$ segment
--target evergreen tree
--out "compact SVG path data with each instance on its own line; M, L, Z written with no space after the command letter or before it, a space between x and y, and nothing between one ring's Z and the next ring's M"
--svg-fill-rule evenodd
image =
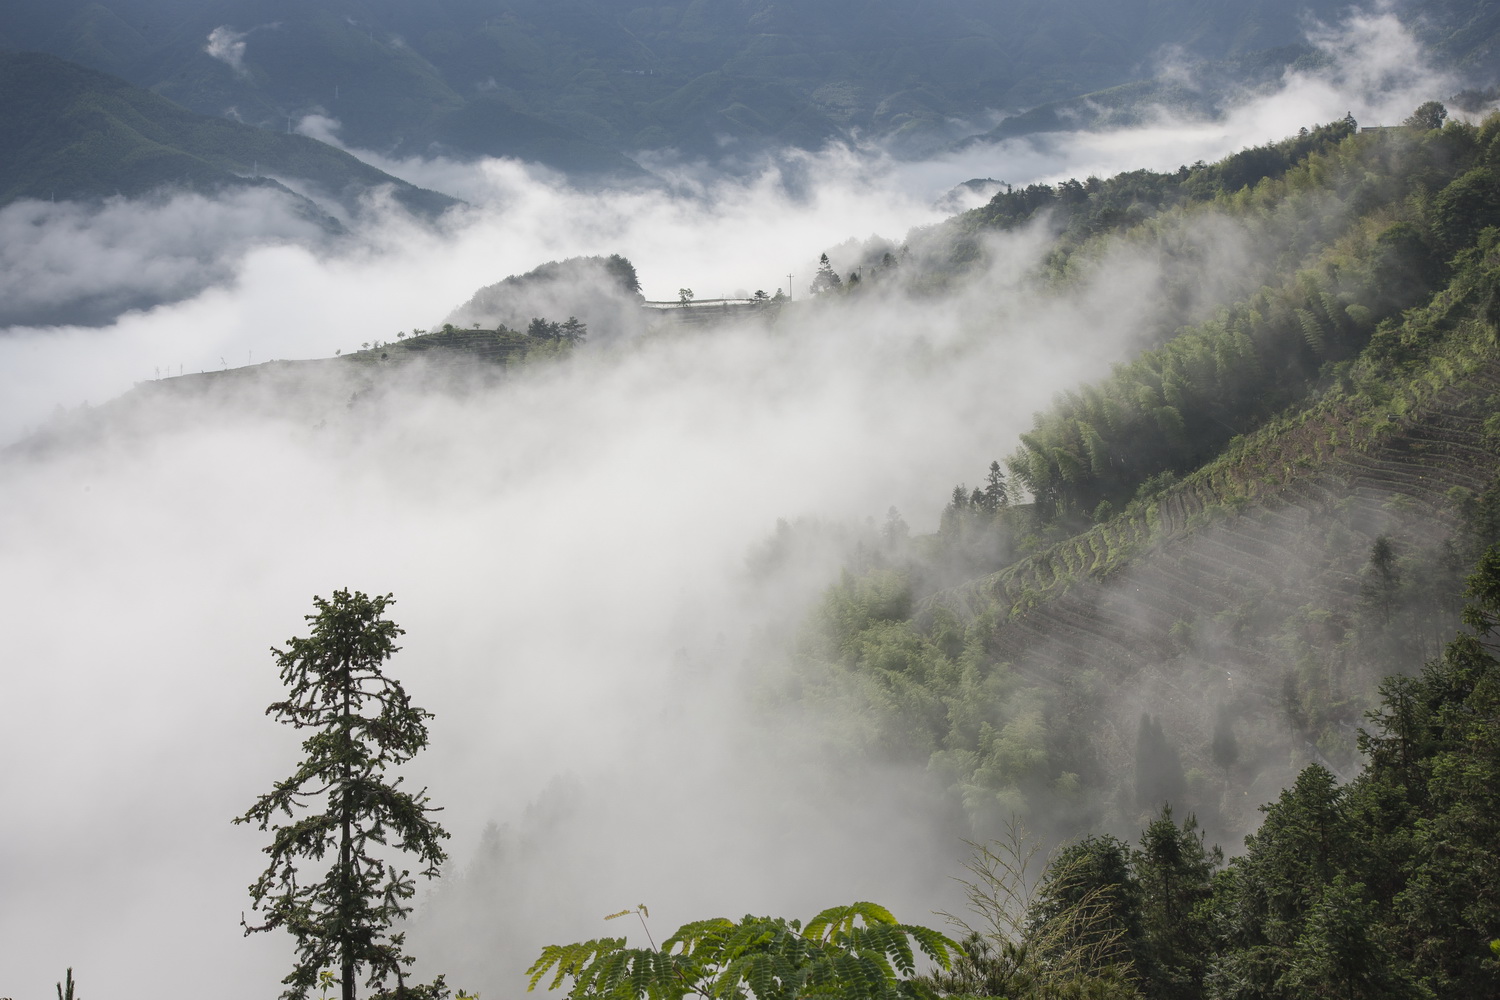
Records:
M1078 976L1099 976L1131 967L1131 958L1140 952L1141 936L1139 886L1130 868L1131 852L1127 843L1110 835L1096 835L1067 846L1051 859L1028 912L1028 936L1042 964L1071 964Z
M343 1000L354 1000L357 974L366 969L370 987L394 977L399 991L405 987L404 933L390 934L393 924L410 912L415 887L408 871L374 853L379 846L417 855L424 877L434 878L446 856L440 842L449 835L434 821L425 789L413 795L400 789L401 779L386 780L386 768L403 763L427 745L426 711L411 704L401 683L383 675L380 666L398 650L394 640L405 631L383 616L393 598L339 590L328 600L315 596L309 637L289 639L286 650L272 649L289 696L266 710L279 721L313 733L302 743L306 756L296 771L234 821L273 830L269 867L249 889L256 908L264 914L264 924L244 924L246 934L284 928L296 938L298 958L285 982L285 1000L303 1000L326 967L339 968ZM316 882L300 877L299 860L322 864L331 856L326 873ZM318 799L322 810L297 817ZM275 822L282 813L291 821Z
M641 289L637 273L631 261L620 255L614 254L605 259L604 264L606 270L626 293L638 294Z
M1389 624L1402 581L1396 553L1390 537L1383 534L1377 537L1372 545L1364 580L1361 585L1361 599L1378 617L1382 625Z
M1233 730L1233 714L1229 705L1223 705L1216 714L1215 725L1212 737L1211 750L1214 763L1226 773L1239 761L1239 746Z
M953 489L949 503L940 516L939 535L950 541L958 538L964 527L970 503L970 494L965 485L959 483Z
M1284 790L1277 802L1265 808L1266 816L1258 832L1246 839L1246 854L1232 861L1215 895L1225 945L1206 977L1207 995L1221 1000L1299 996L1285 991L1284 980L1297 957L1296 946L1306 927L1307 917L1323 897L1323 890L1349 862L1351 841L1344 802L1345 792L1327 769L1314 763L1303 770L1292 788Z
M909 537L910 529L895 506L890 506L882 530L882 536L887 549L895 549L905 545Z
M1377 942L1378 922L1375 907L1364 896L1365 886L1339 874L1323 891L1308 916L1304 930L1293 950L1290 966L1279 984L1286 996L1343 1000L1416 998L1422 996L1407 977L1393 971L1388 952Z
M1141 945L1136 964L1150 984L1146 994L1161 1000L1183 1000L1200 996L1213 942L1209 918L1205 905L1211 896L1213 874L1224 861L1219 847L1209 848L1194 816L1189 816L1180 826L1174 821L1170 805L1147 826L1131 861L1140 896Z
M820 263L809 290L814 294L840 290L843 286L842 280L838 274L831 266L828 256L824 253L820 257Z
M986 484L984 488L984 506L987 511L992 514L1007 506L1009 501L1005 481L1005 475L997 461L991 461L986 478Z
M1144 712L1139 723L1135 759L1135 787L1137 804L1140 808L1155 810L1166 804L1181 800L1186 790L1186 782L1179 753L1166 737L1159 720Z

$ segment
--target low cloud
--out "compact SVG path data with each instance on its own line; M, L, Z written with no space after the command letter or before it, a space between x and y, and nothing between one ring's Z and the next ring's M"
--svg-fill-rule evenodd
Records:
M91 322L129 309L192 295L213 284L231 281L244 255L254 246L291 242L315 248L327 240L323 227L282 191L245 189L223 197L179 193L138 200L115 197L93 205L68 202L20 201L0 209L0 324L12 326L45 318L52 323L71 318Z
M244 58L248 33L236 31L228 26L218 26L210 32L204 50L209 56L225 63L238 74L245 75Z
M258 25L246 31L238 31L227 25L218 26L209 33L203 51L212 58L224 62L238 75L247 77L249 72L245 65L245 56L249 37L257 31L276 29L280 27L279 21L266 24Z
M330 145L341 146L339 138L339 132L342 126L338 120L322 113L304 115L297 123L296 130L300 133Z
M436 717L431 747L410 771L444 808L455 862L412 926L428 974L502 996L543 943L601 934L598 916L644 900L665 928L712 913L800 913L850 899L877 898L911 921L960 904L952 886L964 835L922 770L862 760L855 723L810 712L759 711L786 665L783 638L854 550L859 531L783 567L753 569L749 557L782 519L855 527L897 505L917 531L932 530L950 483L975 478L1060 387L1103 375L1151 326L1160 267L1150 254L1107 260L1064 301L1034 287L1030 277L1049 243L1041 228L991 237L983 271L942 300L905 295L899 276L848 299L812 300L806 292L820 247L867 227L898 233L934 215L899 189L873 194L851 159L808 159L810 186L794 197L775 175L688 191L584 194L503 163L483 168L492 197L435 233L392 214L335 255L283 244L250 249L227 285L101 331L14 331L0 342L6 385L102 400L159 365L214 368L271 357L324 356L443 314L493 278L583 250L626 252L655 299L692 285L706 298L725 288L795 283L795 303L776 324L657 330L456 397L400 380L373 398L315 378L296 401L247 377L198 400L153 389L104 411L103 435L5 465L0 528L0 598L12 612L11 655L28 665L9 692L34 710L0 732L0 752L10 760L68 730L70 748L8 779L11 796L43 806L26 824L0 830L0 858L27 858L27 874L6 870L0 933L21 944L16 993L39 990L60 964L96 975L127 1000L159 991L160 940L172 940L184 978L218 971L232 999L267 995L288 964L286 941L240 938L237 922L265 837L227 823L296 760L296 739L262 717L278 686L266 648L299 631L313 595L344 586L396 594L405 648L392 668ZM1227 248L1198 258L1216 270L1239 237L1229 232L1200 237Z
M1034 180L1059 181L1069 177L1108 176L1126 170L1145 168L1165 171L1201 160L1211 162L1250 146L1276 141L1305 128L1353 115L1362 124L1398 124L1422 102L1443 99L1461 88L1461 82L1434 62L1387 2L1366 10L1352 10L1346 19L1334 24L1310 23L1307 39L1326 59L1315 69L1287 69L1277 85L1231 97L1220 119L1182 118L1163 106L1146 115L1154 124L1112 131L1048 133L971 146L959 153L896 167L910 185L926 187L955 172L968 176L990 176L1019 186ZM1156 69L1173 82L1191 86L1192 70L1167 52Z
M1345 21L1335 25L1315 24L1308 30L1309 41L1330 60L1330 68L1322 73L1296 73L1289 76L1289 87L1305 87L1313 94L1328 96L1349 95L1357 101L1351 111L1369 123L1395 124L1421 102L1445 97L1458 89L1455 76L1434 66L1396 12L1392 0L1379 0L1369 11L1352 13Z

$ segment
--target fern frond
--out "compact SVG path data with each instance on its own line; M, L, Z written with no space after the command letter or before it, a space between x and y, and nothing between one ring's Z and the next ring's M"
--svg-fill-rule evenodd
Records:
M933 929L918 925L901 925L903 931L914 939L924 954L946 971L952 968L954 960L963 954L963 948L951 938Z
M1327 351L1326 335L1323 327L1317 317L1310 311L1303 309L1296 309L1295 313L1305 341L1310 349L1320 358L1326 355Z
M555 969L555 974L547 989L556 989L565 977L573 977L576 981L582 972L590 967L590 963L622 949L625 944L625 938L606 938L566 945L548 945L528 970L529 982L527 988L530 992L549 970Z
M679 945L682 949L681 954L685 956L699 954L707 961L713 961L722 951L725 940L738 926L731 921L722 917L696 921L682 926L662 943L661 951L665 954L671 954Z
M852 943L855 950L860 953L873 952L883 964L893 964L904 975L912 975L915 970L915 957L907 939L907 931L902 925L892 924L868 928ZM892 972L889 978L895 979Z

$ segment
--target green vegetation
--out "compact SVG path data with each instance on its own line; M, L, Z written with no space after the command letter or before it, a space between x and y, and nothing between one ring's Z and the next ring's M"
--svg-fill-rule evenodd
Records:
M1246 296L1206 318L1161 330L1157 345L1096 384L1061 394L1008 458L1008 478L997 461L978 488L954 487L935 536L909 537L898 515L863 543L860 556L807 623L785 696L829 704L854 722L828 738L843 751L923 764L948 785L976 830L991 830L1009 814L1027 815L1055 836L1137 822L1164 800L1198 815L1214 836L1250 827L1249 801L1230 794L1308 755L1339 771L1357 766L1355 728L1381 680L1435 654L1458 616L1463 569L1493 541L1500 438L1490 418L1500 385L1494 292L1500 269L1500 185L1493 180L1500 116L1482 122L1359 134L1342 121L1208 165L1002 194L930 238L957 248L986 228L1018 226L1049 211L1058 237L1042 274L1062 295L1112 250L1193 252L1194 226L1228 217L1266 251ZM1146 713L1117 703L1126 680L1164 701Z
M694 995L710 998L870 997L874 996L1203 1000L1292 1000L1305 997L1420 998L1489 996L1500 973L1500 831L1500 664L1492 652L1500 625L1500 545L1487 550L1468 582L1467 626L1419 676L1389 678L1359 740L1368 765L1354 781L1342 786L1328 769L1313 763L1264 810L1263 822L1228 865L1191 816L1179 823L1168 804L1149 821L1135 846L1110 835L1087 835L1054 852L1037 877L1037 847L1013 821L1007 838L976 848L964 880L971 912L954 921L967 933L960 945L924 929L899 925L883 910L863 903L824 912L803 930L796 921L752 917L691 923L658 947L627 949L622 938L547 947L531 969L532 987L550 972L553 989L571 976L570 996L663 1000ZM916 939L938 968L915 978L907 935Z
M309 637L289 639L285 650L273 649L289 698L266 709L281 722L314 732L302 744L307 756L294 773L234 821L273 831L269 867L249 889L257 909L265 914L264 924L244 923L246 934L284 928L296 938L298 958L285 982L284 1000L304 1000L328 967L338 967L341 987L343 1000L356 998L356 976L366 970L372 988L394 977L398 995L406 995L405 969L414 960L403 953L404 933L390 934L391 926L410 912L415 885L408 872L376 853L380 847L411 853L423 864L422 876L436 878L446 855L440 842L449 835L434 821L425 789L414 794L400 790L401 777L388 782L384 771L407 761L427 745L426 711L412 705L401 683L382 674L381 665L399 650L394 641L404 631L383 616L393 598L341 590L327 600L316 596ZM333 857L323 879L311 883L299 877L299 861L319 863ZM323 799L323 811L297 817L311 799ZM427 989L437 995L442 981Z
M824 910L806 923L780 918L747 916L737 923L721 917L687 924L663 941L661 947L627 948L623 937L546 947L529 971L531 990L550 972L549 990L571 978L570 997L621 1000L669 1000L694 995L713 1000L730 1000L752 994L759 1000L790 1000L819 995L861 1000L936 1000L937 994L926 980L915 976L918 952L945 971L960 953L955 942L931 928L898 923L886 908L865 901ZM635 910L645 925L646 907ZM606 919L631 915L630 909Z
M1485 553L1469 581L1468 626L1418 676L1389 678L1359 740L1368 763L1359 777L1342 787L1326 767L1311 765L1271 804L1243 854L1224 865L1189 821L1178 827L1167 810L1151 823L1134 851L1112 838L1088 838L1062 852L1062 867L1083 855L1116 905L1125 965L1144 996L1213 998L1481 996L1492 991L1500 965L1489 945L1500 915L1500 815L1494 792L1500 785L1500 665L1491 652L1500 617L1500 547ZM1034 924L1044 927L1074 894L1051 888L1031 911ZM1048 875L1057 884L1058 863Z
M430 368L446 368L461 371L489 368L503 370L565 356L587 338L587 326L574 316L560 322L538 317L530 320L524 333L502 326L492 329L474 327L463 329L450 324L431 332L415 329L410 336L400 332L395 343L379 340L363 343L359 351L341 356L346 362L370 370L401 367L421 361Z
M1359 354L1382 322L1419 303L1455 275L1446 258L1473 239L1479 225L1500 213L1500 191L1488 178L1491 143L1499 126L1352 138L1349 125L1333 125L1277 146L1246 151L1212 167L1186 173L1177 185L1157 184L1160 200L1202 190L1241 216L1282 230L1291 216L1310 221L1285 234L1288 247L1309 246L1281 278L1207 322L1180 331L1162 347L1118 368L1105 383L1065 394L1036 423L1007 464L1035 499L1040 520L1085 519L1102 503L1122 509L1151 477L1189 472L1211 459L1234 437L1251 430L1313 390L1324 371ZM1074 212L1070 225L1097 225L1119 195L1102 184L1098 200L1079 192L1088 209Z

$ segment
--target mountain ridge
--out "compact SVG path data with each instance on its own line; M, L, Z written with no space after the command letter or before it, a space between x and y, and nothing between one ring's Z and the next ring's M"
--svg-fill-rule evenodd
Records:
M275 179L275 175L311 183L344 212L357 212L361 199L376 188L388 188L398 204L419 216L433 218L459 203L456 199L415 186L377 170L349 154L302 135L282 135L227 120L197 114L119 79L45 53L0 53L0 125L12 139L0 153L0 205L22 198L94 199L113 195L139 196L164 187L214 192L244 187L270 187L302 199Z
M158 0L70 1L19 10L8 43L47 50L115 72L205 114L237 113L260 123L315 113L339 119L349 145L407 156L441 148L459 155L519 155L580 176L632 171L624 157L642 150L667 150L726 163L785 145L812 148L853 135L888 138L914 156L986 129L985 119L1147 78L1166 47L1193 59L1222 60L1301 41L1299 11L1331 19L1343 7L1327 1L1259 0L1227 10L1172 0L977 3L948 0L916 8L891 0L794 6L750 0L711 6L679 2L646 6L601 0L548 4L511 0L483 9L452 0L408 10L374 0L348 0L336 11L310 11L270 0L226 0L210 10L172 8ZM485 106L514 125L516 135L465 124Z

